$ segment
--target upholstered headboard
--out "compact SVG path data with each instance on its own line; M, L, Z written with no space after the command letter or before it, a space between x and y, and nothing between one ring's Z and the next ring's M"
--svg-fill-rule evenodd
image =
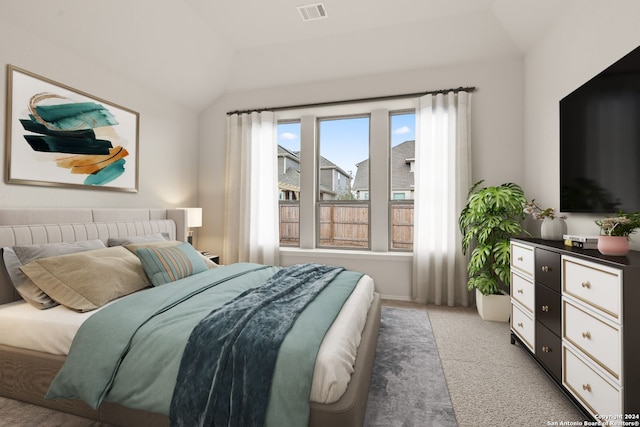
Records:
M157 233L167 233L172 240L187 241L187 211L183 209L137 209L45 208L6 208L0 210L0 248L20 245L67 242L95 239L101 239L106 245L108 238L134 236ZM13 287L3 263L0 259L0 304L20 299Z

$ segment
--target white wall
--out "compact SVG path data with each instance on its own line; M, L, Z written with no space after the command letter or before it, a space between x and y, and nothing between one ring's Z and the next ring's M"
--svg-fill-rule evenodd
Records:
M637 21L640 16L640 3L636 0L616 0L612 2L597 0L582 0L577 2L565 17L554 25L525 57L525 147L524 155L525 175L525 190L529 198L536 198L543 206L559 207L559 103L561 99L640 44L640 26ZM598 235L598 229L593 220L599 217L583 214L571 214L567 220L568 233ZM636 237L634 247L640 250L640 238Z
M2 82L0 88L0 129L5 129L6 111L6 64L10 64L135 111L140 112L139 147L139 192L133 193L20 185L6 183L6 172L3 166L3 178L0 183L0 207L173 207L197 204L197 198L197 113L159 97L144 87L61 49L45 40L36 38L28 33L28 27L20 28L4 21L0 18L0 74ZM5 150L0 150L0 163L5 165Z
M523 58L499 58L490 61L433 69L425 69L325 82L226 94L200 115L200 202L204 210L203 228L198 231L199 247L221 254L224 220L225 138L225 112L242 109L283 106L417 92L463 86L476 86L472 101L473 180L485 179L489 186L509 181L521 183L523 178ZM402 299L410 299L411 263L406 256L392 256L385 262L371 262L357 254L352 255L341 253L335 261L373 276L385 296ZM283 254L282 263L304 262L309 256L306 252L287 251Z

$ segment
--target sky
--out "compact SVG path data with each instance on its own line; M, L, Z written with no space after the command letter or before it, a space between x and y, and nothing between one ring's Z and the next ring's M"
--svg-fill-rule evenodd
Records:
M320 154L346 171L351 173L354 178L357 170L356 164L368 158L369 124L368 116L360 118L350 118L335 120L321 120L319 134L320 142ZM411 114L391 115L391 133L392 147L406 141L415 139L415 115ZM300 123L278 124L278 144L292 151L300 151Z

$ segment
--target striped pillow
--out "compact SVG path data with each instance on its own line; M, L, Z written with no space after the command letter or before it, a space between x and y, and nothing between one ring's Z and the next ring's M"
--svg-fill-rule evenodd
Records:
M137 249L136 252L140 260L149 279L154 286L157 286L181 279L201 272L207 270L207 266L198 252L188 243L183 243L175 246L159 247L142 247Z

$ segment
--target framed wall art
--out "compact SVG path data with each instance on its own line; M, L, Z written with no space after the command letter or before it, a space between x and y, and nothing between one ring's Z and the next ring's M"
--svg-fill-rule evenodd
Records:
M55 186L136 192L138 188L138 140L139 114L133 111L8 64L7 71L6 146L6 178L8 183L48 186Z

